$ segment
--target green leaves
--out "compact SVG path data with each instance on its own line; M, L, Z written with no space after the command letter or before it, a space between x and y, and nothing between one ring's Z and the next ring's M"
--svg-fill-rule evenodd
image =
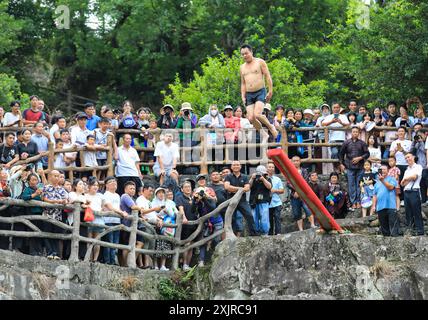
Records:
M239 68L243 61L237 52L230 58L223 54L213 58L209 58L207 62L202 65L202 73L194 73L194 79L187 84L182 83L178 77L176 77L175 83L169 86L169 93L163 92L165 96L164 103L169 103L175 106L179 105L185 101L191 102L193 107L200 116L206 114L209 105L215 103L222 107L228 104L235 106L241 104L240 83L240 77ZM312 81L307 84L302 82L302 72L297 69L290 61L284 58L267 61L274 83L274 94L271 102L273 105L278 104L282 104L287 107L303 108L319 106L324 101L326 92L328 87L326 80L320 80Z

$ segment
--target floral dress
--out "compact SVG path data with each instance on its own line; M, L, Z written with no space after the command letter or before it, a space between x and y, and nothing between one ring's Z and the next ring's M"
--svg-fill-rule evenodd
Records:
M57 186L59 187L55 187L52 185L46 185L43 190L43 194L44 198L46 198L50 200L61 200L68 199L68 193L63 187ZM55 219L59 221L62 221L62 209L54 208L46 208L43 213L45 215L51 218Z

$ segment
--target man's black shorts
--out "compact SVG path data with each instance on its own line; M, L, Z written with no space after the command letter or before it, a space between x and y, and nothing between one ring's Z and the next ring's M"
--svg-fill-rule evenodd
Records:
M258 101L265 103L266 99L266 93L267 95L266 88L263 88L259 90L254 92L247 92L246 95L246 106L252 105L254 104Z

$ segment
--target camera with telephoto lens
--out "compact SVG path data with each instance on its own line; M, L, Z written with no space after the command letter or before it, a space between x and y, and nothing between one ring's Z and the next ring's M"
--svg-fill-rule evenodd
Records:
M260 174L256 174L255 179L257 180L261 180L259 179L263 176Z
M414 141L417 142L421 141L422 139L420 135L415 135L414 137Z
M204 190L200 190L198 194L202 197L206 196L205 195L205 194Z
M189 110L185 110L184 113L184 114L187 118L190 114L190 111Z

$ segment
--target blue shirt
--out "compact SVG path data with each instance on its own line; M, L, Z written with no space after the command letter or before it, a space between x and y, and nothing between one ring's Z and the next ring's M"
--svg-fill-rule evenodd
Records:
M274 208L282 205L282 201L278 193L271 193L272 197L271 196L271 201L269 207L270 208ZM280 189L284 190L284 185L280 178L276 176L271 176L272 185L272 189L276 189L276 190Z
M376 207L376 211L379 211L385 209L396 209L396 193L395 189L391 190L388 190L384 184L380 181L378 180L375 185L374 188L375 188L374 193L377 197ZM390 184L394 186L394 188L398 186L397 182L393 177L387 176L384 180Z
M120 202L120 208L121 210L126 212L130 215L132 215L132 206L136 205L135 204L135 203L131 196L127 195L129 194L124 193L121 197ZM122 224L124 224L126 226L130 227L132 223L132 220L124 219L122 219Z
M95 115L91 117L93 118L88 118L86 123L86 127L87 129L92 131L96 129L97 127L98 122L100 121L100 117L96 115Z
M37 145L39 153L40 152L48 151L48 145L49 141L48 138L43 135L33 134L31 138L31 141L35 143ZM47 166L48 164L48 157L42 157L41 159L44 166Z

